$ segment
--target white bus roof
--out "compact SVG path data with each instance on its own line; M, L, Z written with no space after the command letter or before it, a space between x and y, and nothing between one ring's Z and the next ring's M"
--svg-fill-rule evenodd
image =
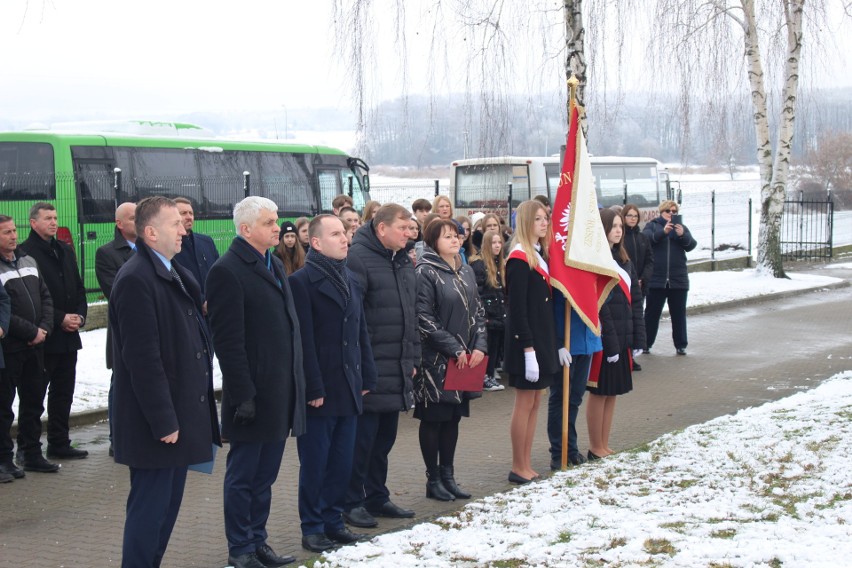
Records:
M457 160L452 162L452 166L483 165L494 165L513 164L520 165L534 163L542 163L547 164L560 163L560 156L556 155L547 157L525 157L515 156L493 157L476 158ZM597 164L647 164L651 163L659 165L657 159L646 157L599 156L590 155L591 162Z

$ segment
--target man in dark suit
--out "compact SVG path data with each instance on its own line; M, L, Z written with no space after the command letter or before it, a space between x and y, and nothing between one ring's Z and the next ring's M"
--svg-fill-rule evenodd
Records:
M193 231L194 221L194 211L191 203L187 198L179 197L174 200L178 207L186 233L183 237L181 251L176 255L175 260L191 272L201 287L205 316L207 312L206 297L206 282L210 269L219 257L214 241L211 237Z
M115 280L109 303L109 320L112 331L115 383L114 448L116 462L130 466L131 485L127 503L123 545L122 567L156 567L160 565L179 511L189 465L211 461L213 456L212 445L221 445L212 382L212 351L204 319L201 315L200 288L189 272L171 261L180 247L184 229L174 201L155 195L139 201L136 210L137 252L122 268Z
M4 336L9 327L11 312L11 300L6 291L4 286L0 286L0 339ZM5 483L13 481L18 473L18 477L23 477L23 471L14 466L10 458L9 463L0 462L0 483ZM7 383L2 380L2 372L0 372L0 389L7 393L9 391ZM5 366L2 349L0 349L0 370ZM0 412L4 412L1 407Z
M362 410L362 396L376 386L376 371L363 309L363 289L347 266L348 240L341 220L331 215L318 215L309 224L310 246L304 268L290 277L301 328L306 383L307 431L297 441L300 463L299 493L298 497L304 548L313 552L324 552L339 543L346 544L360 540L364 535L353 534L345 527L342 517L347 486L351 475L357 419Z
M235 568L259 568L263 566L280 566L295 560L292 556L278 556L267 543L266 524L271 506L271 488L277 477L288 433L298 437L305 432L305 386L301 339L294 301L282 262L268 251L280 242L276 203L266 198L251 196L235 205L233 216L238 235L232 242L229 249L210 271L207 283L209 314L215 348L223 378L222 421L223 436L230 440L224 483L224 517L230 564Z
M71 246L57 240L58 218L55 206L45 202L36 202L30 209L29 219L31 230L28 238L22 245L22 249L35 259L53 301L53 331L44 342L44 365L46 382L48 386L47 401L48 422L47 427L47 457L57 459L82 459L88 456L88 451L72 447L70 438L69 421L76 381L77 351L83 347L78 330L84 326L87 313L87 300L84 286L78 270L75 252Z
M114 239L97 249L95 259L95 272L100 287L105 298L109 300L115 278L119 270L135 252L137 236L135 222L136 203L126 202L118 206L115 213L115 232ZM110 442L109 454L113 456L112 437L113 383L114 376L111 376L110 388L108 395L108 415L110 430L109 436ZM108 323L107 328L106 353L106 369L113 369L111 331Z

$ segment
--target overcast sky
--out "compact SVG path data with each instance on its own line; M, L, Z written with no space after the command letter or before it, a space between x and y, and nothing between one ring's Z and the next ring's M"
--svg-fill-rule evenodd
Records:
M352 96L342 65L333 52L334 27L330 0L203 0L0 0L0 119L42 122L65 118L160 118L191 111L325 107L352 108ZM430 35L420 28L423 13L432 2L406 2L409 93L421 92L429 80L439 85L437 92L461 92L466 86L451 67L465 64L465 50L472 46L456 31L448 30L450 48L448 57L424 62ZM370 31L383 60L366 78L372 93L386 99L400 96L399 47L390 42L393 24L386 22ZM543 74L541 58L527 53L512 53L514 68L521 70L513 85L519 92L531 92L531 83ZM561 34L559 0L518 0L503 27L523 26L523 11L529 6L551 11L554 23L548 33ZM852 85L846 49L827 59L832 65L823 84L835 86ZM555 86L561 84L558 57L553 57L556 71L548 70ZM533 44L540 29L523 29Z

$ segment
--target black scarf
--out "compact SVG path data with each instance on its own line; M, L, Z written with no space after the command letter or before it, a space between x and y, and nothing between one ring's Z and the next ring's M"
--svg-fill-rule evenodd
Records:
M305 263L313 266L329 279L342 296L344 300L344 305L347 307L351 297L351 293L348 280L345 272L346 268L346 259L338 260L326 256L312 248L309 248Z

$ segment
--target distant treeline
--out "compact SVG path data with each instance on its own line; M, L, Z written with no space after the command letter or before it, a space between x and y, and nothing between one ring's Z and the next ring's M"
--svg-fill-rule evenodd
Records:
M478 101L460 94L437 98L416 96L384 102L370 113L359 153L370 163L407 166L445 165L456 159L467 157L510 155L544 155L558 153L565 139L565 108L555 95L509 98L497 104L483 96ZM648 156L667 162L708 165L740 165L756 163L751 103L747 98L718 100L692 106L684 111L675 96L623 94L609 100L606 105L594 102L587 104L589 151L598 155ZM801 92L795 125L794 160L801 158L820 134L830 131L852 132L852 89Z

